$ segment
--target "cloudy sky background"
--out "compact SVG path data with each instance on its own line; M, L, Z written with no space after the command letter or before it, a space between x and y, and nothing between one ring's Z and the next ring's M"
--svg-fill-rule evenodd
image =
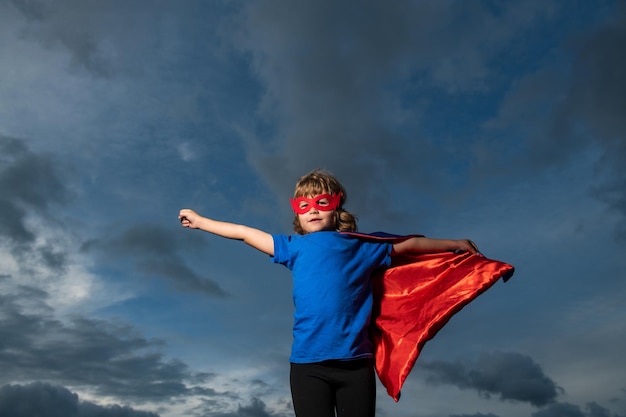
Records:
M289 233L292 216L287 200L298 177L318 166L336 173L349 191L347 208L358 215L360 230L473 239L487 256L516 265L516 276L506 284L499 283L456 316L425 348L396 405L379 385L378 415L400 417L621 417L626 416L626 279L626 6L626 2L569 0L384 2L311 1L191 1L0 0L0 415L31 416L41 408L51 416L137 416L292 417L287 376L292 317L290 273L243 244L180 228L177 211L187 206L214 218L244 223L278 233Z

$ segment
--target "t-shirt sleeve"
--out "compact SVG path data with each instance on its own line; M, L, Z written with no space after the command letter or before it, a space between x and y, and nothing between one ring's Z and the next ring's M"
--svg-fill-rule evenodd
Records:
M373 269L384 268L388 268L392 262L392 258L391 256L393 245L387 242L377 242L364 242L362 249L362 255L369 263Z
M283 235L272 235L274 243L274 255L270 257L272 262L284 265L291 269L291 257L289 249L289 244L291 240L289 236Z

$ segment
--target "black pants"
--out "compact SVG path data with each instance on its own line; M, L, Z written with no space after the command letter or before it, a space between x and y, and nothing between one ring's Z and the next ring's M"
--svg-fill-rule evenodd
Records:
M348 361L326 361L317 363L299 364L291 363L290 382L295 413L297 417L375 417L375 399L376 390L374 368L372 359L361 359Z

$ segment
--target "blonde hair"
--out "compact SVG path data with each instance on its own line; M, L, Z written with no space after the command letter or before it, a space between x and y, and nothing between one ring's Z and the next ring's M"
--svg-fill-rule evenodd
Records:
M303 197L310 197L322 194L337 194L341 193L341 198L339 206L334 210L335 230L343 232L353 232L357 231L357 217L342 208L347 198L347 194L344 188L334 175L326 171L320 169L316 169L303 176L297 181L294 192L294 198ZM306 233L301 227L298 215L296 213L293 223L295 233L302 235Z

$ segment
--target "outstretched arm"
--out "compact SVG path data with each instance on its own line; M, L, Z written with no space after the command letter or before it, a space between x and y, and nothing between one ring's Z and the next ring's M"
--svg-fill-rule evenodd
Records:
M274 255L274 244L272 236L270 234L258 229L239 224L224 222L215 220L201 216L192 210L188 209L182 209L179 213L179 219L183 227L198 229L226 238L244 241L244 242L258 250L272 256Z
M474 254L478 253L478 248L471 240L465 239L459 240L439 239L435 239L423 237L413 237L393 245L392 256L397 255L415 253L435 252L460 251L470 252Z

